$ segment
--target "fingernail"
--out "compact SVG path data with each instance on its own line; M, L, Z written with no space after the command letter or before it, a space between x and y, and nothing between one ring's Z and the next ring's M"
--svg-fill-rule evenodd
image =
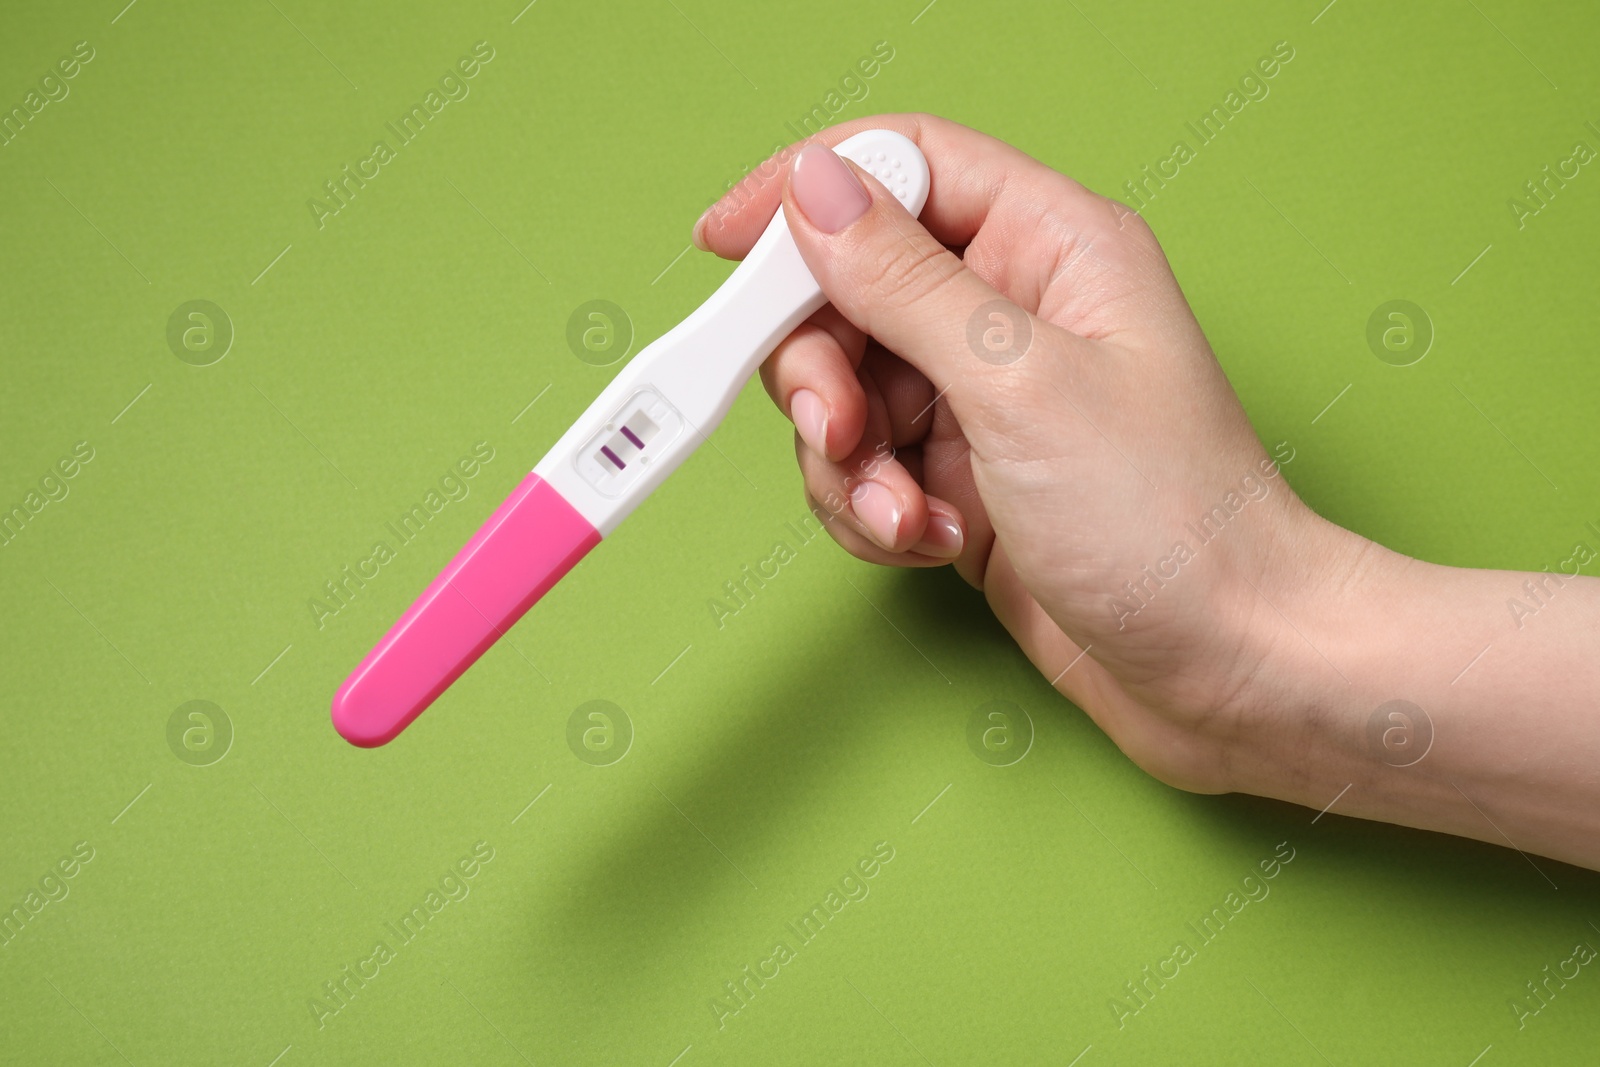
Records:
M792 395L790 405L791 416L802 438L811 449L820 455L826 456L828 414L825 404L816 393L808 389L800 389Z
M791 183L797 204L812 224L825 233L835 233L862 216L870 205L871 198L847 165L830 149L818 143L805 146L796 157L792 168Z
M953 519L942 514L930 513L922 540L913 549L938 558L954 558L961 553L964 543L964 537L960 525Z
M708 251L705 241L704 234L707 222L715 207L706 210L695 223L692 232L692 241L695 247L702 251Z
M902 511L896 495L882 484L872 481L862 481L851 490L850 495L853 511L866 527L870 535L884 547L893 550L898 534Z

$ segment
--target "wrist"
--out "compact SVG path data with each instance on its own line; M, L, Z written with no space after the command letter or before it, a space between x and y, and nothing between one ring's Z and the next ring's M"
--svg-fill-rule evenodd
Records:
M1280 540L1281 551L1269 559L1258 600L1270 600L1253 640L1260 667L1247 697L1255 733L1245 758L1237 761L1236 789L1324 810L1337 802L1340 813L1439 827L1449 824L1463 806L1452 780L1476 776L1461 739L1435 746L1441 699L1458 667L1467 664L1484 639L1474 612L1471 625L1458 618L1465 606L1442 594L1455 570L1407 557L1327 521L1303 506L1293 537Z
M1235 705L1243 724L1229 761L1229 788L1321 808L1365 766L1365 716L1385 701L1377 695L1386 682L1367 673L1370 642L1388 640L1383 631L1370 625L1381 603L1403 593L1412 560L1320 517L1295 497L1258 549L1258 565L1241 571L1238 587L1232 591L1236 617L1242 619Z
M1322 519L1291 496L1227 554L1217 556L1201 653L1175 673L1193 683L1161 695L1158 709L1176 722L1208 773L1188 778L1206 792L1235 791L1286 800L1316 811L1389 822L1470 837L1599 869L1600 782L1593 773L1600 748L1592 725L1600 666L1593 656L1600 610L1600 583L1589 577L1463 569L1427 563L1394 552ZM1545 592L1534 623L1506 611L1507 596L1532 586Z

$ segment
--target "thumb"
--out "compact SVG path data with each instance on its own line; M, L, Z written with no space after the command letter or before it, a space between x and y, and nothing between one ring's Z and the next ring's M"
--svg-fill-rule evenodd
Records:
M801 254L828 299L850 321L920 371L949 401L967 429L1004 429L1018 389L1026 389L1038 358L1023 358L1043 331L1059 332L1000 294L933 236L876 179L823 145L811 144L796 155L783 198L783 211Z

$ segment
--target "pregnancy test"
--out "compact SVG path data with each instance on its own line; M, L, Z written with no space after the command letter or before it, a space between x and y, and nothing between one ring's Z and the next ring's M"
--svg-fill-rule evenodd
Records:
M625 366L346 679L332 701L332 723L346 741L372 748L390 742L674 471L724 418L747 380L783 338L827 301L803 260L780 207L749 254L709 299L671 330L644 348ZM930 189L929 171L922 153L910 139L889 130L857 133L833 149L878 179L914 216L920 213Z

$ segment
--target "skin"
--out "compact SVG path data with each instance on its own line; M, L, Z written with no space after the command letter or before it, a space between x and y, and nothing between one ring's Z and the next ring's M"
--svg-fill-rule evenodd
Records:
M810 503L842 547L863 560L889 566L952 566L977 589L1032 663L1152 776L1190 792L1251 792L1341 814L1458 834L1600 870L1600 579L1441 567L1404 556L1320 518L1294 494L1256 434L1191 311L1153 234L1140 217L994 138L931 115L883 115L842 124L811 139L829 147L865 128L891 128L916 141L930 164L933 188L919 221L853 161L854 188L819 151L784 150L697 222L694 243L730 260L743 257L779 208L830 303L781 343L761 370L775 404L798 423L795 451ZM968 339L972 321L1032 332L1027 350L1008 363ZM1507 606L1513 597L1540 610L1517 618ZM1395 716L1379 708L1397 699L1417 706ZM1191 525L1220 513L1206 540Z

